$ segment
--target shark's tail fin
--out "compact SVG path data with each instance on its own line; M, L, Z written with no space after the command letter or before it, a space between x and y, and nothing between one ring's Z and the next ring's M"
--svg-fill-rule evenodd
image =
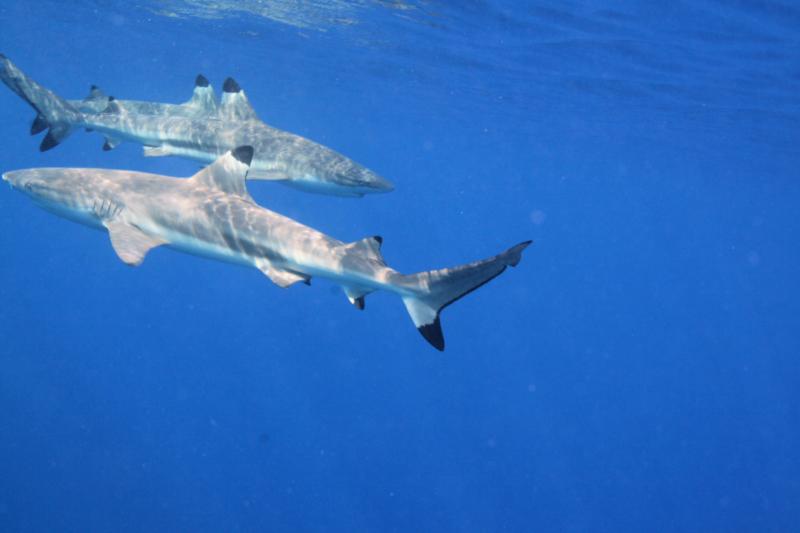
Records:
M444 350L444 341L439 316L442 309L498 276L509 266L515 266L520 262L522 252L532 241L525 241L493 257L456 267L429 271L402 277L401 283L411 289L412 294L402 298L407 310L417 328L426 340L440 351Z
M40 145L40 151L49 150L57 145L70 134L75 124L79 122L81 117L81 113L66 101L49 90L41 86L26 75L20 70L5 56L0 53L0 78L8 87L36 110L37 116L32 127L32 131L42 131L45 125L50 129Z

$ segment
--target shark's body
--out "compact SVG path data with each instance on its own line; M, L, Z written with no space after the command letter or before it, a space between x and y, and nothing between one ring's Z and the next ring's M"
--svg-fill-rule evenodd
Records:
M43 151L51 149L77 128L100 132L107 138L103 149L111 149L124 140L143 144L146 156L176 155L207 163L239 145L252 145L257 153L249 178L277 181L303 190L324 194L359 197L368 193L392 191L393 185L375 173L333 150L300 136L271 127L259 119L238 84L230 78L226 81L221 102L217 107L210 86L196 88L192 101L179 105L115 100L102 96L70 103L37 83L22 72L7 58L0 53L0 78L8 87L38 111L30 132L37 133L47 128L48 132L39 148ZM102 112L97 112L104 100L106 105Z
M387 266L380 253L381 237L372 237L352 243L345 243L255 204L246 191L245 178L253 153L252 147L241 147L226 154L191 178L181 179L135 172L94 169L32 169L4 173L3 179L30 196L43 207L67 218L95 227L107 229L116 253L126 264L139 265L149 250L160 245L166 245L185 252L257 268L283 288L316 276L330 279L342 286L351 303L363 310L365 295L376 290L390 291L400 296L419 331L436 348L441 350L445 347L438 317L441 309L502 273L508 265L516 266L528 242L522 243L494 257L454 268L404 275Z

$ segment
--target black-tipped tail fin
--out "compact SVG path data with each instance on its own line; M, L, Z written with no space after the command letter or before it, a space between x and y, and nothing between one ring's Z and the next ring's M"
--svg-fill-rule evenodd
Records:
M37 113L37 114L31 125L30 132L31 135L36 135L40 133L49 127L49 126L46 120L42 115Z
M532 241L525 241L493 257L456 267L429 271L403 277L400 283L408 287L414 293L402 299L413 322L424 338L438 350L443 351L445 345L439 317L444 308L487 283L504 272L508 266L516 266L520 261L522 252Z
M50 130L40 146L41 151L49 150L61 142L71 132L73 127L81 118L81 113L65 100L32 80L6 57L2 56L0 60L0 80L7 86L36 110L37 117L30 130L37 133L43 131L43 125L47 125Z

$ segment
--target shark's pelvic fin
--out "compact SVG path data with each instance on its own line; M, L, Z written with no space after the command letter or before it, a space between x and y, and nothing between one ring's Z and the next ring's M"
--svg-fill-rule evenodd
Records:
M109 136L105 136L105 141L102 147L103 151L109 151L117 147L122 142L120 139Z
M241 146L222 155L210 165L190 178L196 182L211 188L219 189L230 194L235 194L246 198L250 198L245 184L248 170L253 157L254 149L250 146Z
M227 78L224 83L223 89L223 93L219 110L220 116L226 120L252 120L258 118L254 110L244 92L236 81L231 78Z
M290 271L277 268L266 258L260 258L255 261L255 266L273 282L281 288L286 288L299 282L310 285L310 276Z
M138 228L125 222L116 219L112 219L103 222L103 224L108 230L113 248L121 260L125 263L131 266L137 266L141 264L147 254L151 249L167 243L162 239L147 235Z

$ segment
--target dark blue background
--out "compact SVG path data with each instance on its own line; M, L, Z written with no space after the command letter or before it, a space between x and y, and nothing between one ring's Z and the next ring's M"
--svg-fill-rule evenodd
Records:
M105 235L54 217L11 189L0 193L0 531L794 531L800 523L799 313L800 11L792 2L687 2L605 5L599 2L309 2L302 12L288 2L44 2L0 5L0 49L35 79L66 97L82 98L92 82L118 97L175 102L188 99L195 74L202 71L218 89L226 76L236 77L266 122L331 146L397 183L395 193L356 200L306 195L274 184L255 182L249 188L261 204L346 241L380 233L387 262L404 272L454 265L489 255L533 237L521 265L442 314L448 350L440 355L419 338L396 296L374 294L361 314L327 281L280 291L258 272L157 249L135 270L117 260ZM34 113L10 91L0 87L1 170L45 166L98 166L190 176L199 165L180 159L145 159L134 144L104 154L100 135L79 133L44 155L26 132Z

